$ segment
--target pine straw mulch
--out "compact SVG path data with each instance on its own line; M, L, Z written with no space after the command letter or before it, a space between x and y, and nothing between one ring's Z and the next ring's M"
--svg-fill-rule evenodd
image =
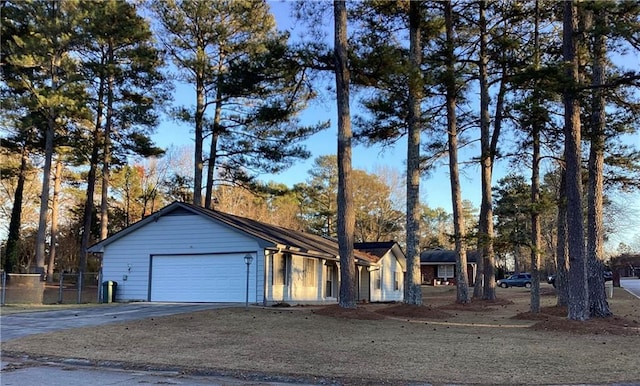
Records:
M512 319L523 320L535 320L539 321L529 328L539 331L549 331L566 332L578 334L612 335L629 336L640 336L640 321L621 316L614 316L603 318L591 318L585 321L576 321L567 319L568 311L566 307L551 306L553 307L541 307L540 313L534 314L530 312L520 313L512 317Z
M540 312L535 314L530 312L518 312L521 305L509 299L499 298L492 300L483 300L473 299L470 303L462 304L451 302L451 297L445 302L439 302L435 305L429 305L415 306L402 303L370 304L360 304L354 309L345 309L336 305L332 305L314 308L312 312L318 315L345 319L368 320L381 320L389 318L413 320L436 319L454 322L459 315L459 311L473 312L478 318L478 322L483 322L479 319L492 319L496 313L514 312L508 319L536 322L530 328L537 331L562 332L581 334L632 336L640 336L640 321L636 315L616 315L606 318L593 318L583 322L568 320L567 316L568 312L566 307L551 306L541 307ZM550 288L541 288L540 296L547 298L555 295L555 291Z
M336 305L331 305L322 307L312 310L313 313L324 316L349 319L368 320L381 320L389 318L426 319L441 319L450 318L452 315L439 309L424 305L420 306L409 305L402 303L389 303L385 304L360 304L357 308L351 309L346 309Z
M312 310L314 314L331 317L362 320L380 320L388 318L419 319L450 319L456 315L446 311L461 311L490 312L493 307L505 306L514 303L508 300L498 299L494 301L476 300L470 303L464 304L451 303L441 306L422 305L418 306L401 303L371 304L359 304L357 308L349 309L341 307L337 305L330 305L316 308Z

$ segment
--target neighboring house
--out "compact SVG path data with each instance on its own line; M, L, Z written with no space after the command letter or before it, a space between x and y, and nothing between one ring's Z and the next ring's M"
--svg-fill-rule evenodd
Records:
M423 284L442 284L451 282L455 283L456 274L455 270L457 254L455 250L433 249L424 251L420 254L421 274ZM477 268L477 259L480 255L479 251L469 251L467 254L467 263L468 281L469 285L474 285Z
M337 303L339 288L339 258L337 242L317 235L291 230L245 218L207 209L184 203L174 202L155 213L89 248L89 252L102 253L102 280L117 282L116 301L189 302L244 302L248 293L248 302L267 305L277 303ZM381 256L362 250L353 250L356 262L359 298L367 301L402 300L404 256L397 245L389 247L389 251ZM249 266L244 262L247 255L253 258Z
M355 243L354 248L359 251L366 252L378 258L377 264L366 267L368 274L358 276L365 280L371 281L360 286L364 291L368 288L370 292L359 292L358 299L373 302L402 301L404 292L404 274L406 271L406 260L405 255L398 243L391 241L385 242L377 242ZM362 266L358 266L359 271L366 268Z

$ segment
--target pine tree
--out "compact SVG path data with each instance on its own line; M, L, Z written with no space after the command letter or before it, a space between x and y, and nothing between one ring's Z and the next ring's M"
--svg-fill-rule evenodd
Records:
M35 248L35 266L31 269L44 275L46 235L50 193L50 177L56 139L65 126L66 121L83 109L81 85L75 77L77 63L70 54L80 40L75 28L78 22L77 1L70 0L48 1L3 3L2 16L4 20L11 20L6 30L8 33L3 38L4 63L7 87L14 91L26 110L43 117L39 122L38 128L43 133L44 143L44 165L42 169L42 183L38 229Z
M289 166L294 160L307 158L310 154L298 142L326 126L323 125L303 126L297 122L296 115L313 95L308 83L304 68L296 54L286 44L288 36L275 31L275 22L265 1L250 1L246 0L210 2L190 0L165 0L152 3L151 8L159 23L158 34L162 39L169 56L178 70L177 75L181 81L193 86L195 90L195 108L181 107L174 112L176 117L193 125L195 133L193 204L211 208L215 179L251 187L255 175L251 171L275 173ZM207 140L209 144L208 155L205 150ZM203 198L202 191L205 184L207 189ZM205 163L207 167L204 182Z
M86 201L84 207L83 233L81 238L79 271L84 272L87 263L86 251L91 239L91 223L94 206L94 194L99 163L102 163L101 176L100 232L99 239L108 237L109 211L109 183L112 165L118 163L120 158L130 153L147 156L162 154L162 150L155 147L149 137L150 132L157 123L157 110L167 98L164 91L164 79L159 70L163 64L159 52L153 45L151 30L147 21L139 15L133 5L122 1L110 0L99 2L82 2L82 11L87 15L81 29L84 37L83 44L78 50L82 59L82 74L87 81L89 91L92 97L89 106L93 112L94 123L89 144L91 151L89 158L90 169L88 173Z

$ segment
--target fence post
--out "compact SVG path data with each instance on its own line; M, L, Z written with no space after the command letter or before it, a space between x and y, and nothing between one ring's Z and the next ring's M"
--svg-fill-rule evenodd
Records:
M3 270L2 273L2 279L1 277L2 285L0 299L0 305L4 306L5 305L6 295L6 279L7 275L6 271Z
M59 284L58 299L58 303L61 304L63 303L63 285L64 273L61 271L59 274Z
M77 304L81 304L82 303L82 299L83 279L83 273L81 270L78 274L78 281L77 283L78 287L77 300Z
M100 269L99 273L98 271L97 286L98 286L97 290L97 294L98 298L97 299L97 303L102 303L102 269Z

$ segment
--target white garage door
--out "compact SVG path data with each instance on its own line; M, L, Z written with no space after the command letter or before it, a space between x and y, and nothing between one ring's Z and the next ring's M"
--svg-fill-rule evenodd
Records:
M151 301L182 302L241 302L245 301L246 275L246 265L242 254L214 254L210 255L187 255L153 256L152 261L151 286Z

